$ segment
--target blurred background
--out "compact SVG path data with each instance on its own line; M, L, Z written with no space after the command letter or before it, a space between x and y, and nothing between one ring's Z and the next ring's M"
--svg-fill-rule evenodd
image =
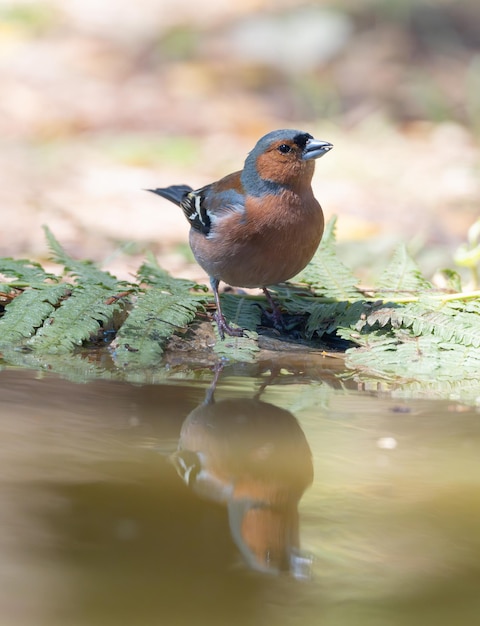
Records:
M300 0L137 0L133 3L117 0L0 0L0 256L26 256L43 261L48 255L41 226L46 223L71 254L100 261L123 278L137 268L146 249L154 250L163 266L176 274L204 280L201 269L193 263L187 244L188 225L177 208L142 189L183 182L198 187L241 167L246 155L261 135L278 127L295 127L334 144L335 149L317 164L313 188L327 216L338 214L338 234L347 261L368 273L372 266L377 269L397 241L407 241L425 271L452 264L453 254L480 213L480 3L467 0L339 0L308 2Z

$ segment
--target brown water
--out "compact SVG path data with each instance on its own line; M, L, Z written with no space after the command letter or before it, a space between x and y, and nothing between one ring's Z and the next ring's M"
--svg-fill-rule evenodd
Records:
M147 386L101 381L81 385L30 371L5 370L0 372L0 605L1 625L104 626L299 624L335 626L477 624L480 618L480 412L451 402L419 400L400 401L281 375L257 397L262 380L222 373L215 394L216 402L204 401L209 384L188 379Z

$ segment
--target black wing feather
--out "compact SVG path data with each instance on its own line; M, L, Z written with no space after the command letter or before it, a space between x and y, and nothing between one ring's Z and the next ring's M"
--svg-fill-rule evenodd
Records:
M209 234L211 226L211 220L205 207L205 194L210 186L206 186L194 192L193 188L187 185L173 185L166 188L157 188L148 190L172 202L181 207L192 228L205 235Z
M211 225L211 220L205 205L205 192L209 189L209 185L198 190L187 193L180 205L187 219L189 220L191 227L206 236L210 233Z
M173 185L166 188L162 188L150 189L146 190L161 196L177 205L177 206L181 206L184 199L187 194L193 191L193 188L187 185Z

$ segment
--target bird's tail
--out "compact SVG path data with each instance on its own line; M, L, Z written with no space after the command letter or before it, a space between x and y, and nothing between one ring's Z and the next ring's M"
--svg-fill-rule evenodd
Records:
M186 185L173 185L166 188L147 189L147 191L157 194L169 200L179 206L186 195L193 190L190 186Z

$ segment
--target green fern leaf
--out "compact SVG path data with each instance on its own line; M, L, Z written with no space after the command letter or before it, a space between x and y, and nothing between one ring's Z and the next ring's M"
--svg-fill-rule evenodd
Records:
M361 348L371 348L384 345L389 347L385 349L390 349L394 350L401 340L389 329L378 329L374 330L370 329L367 333L361 333L352 326L346 326L337 328L337 335L343 339L358 345Z
M415 293L428 291L433 288L432 284L422 275L420 269L409 254L405 245L401 244L396 250L389 264L380 277L375 286L375 296L379 298L391 298L395 295L410 295Z
M216 330L217 340L214 347L215 353L223 359L246 363L253 362L257 359L260 349L257 342L258 337L257 333L247 330L242 337L234 337L226 336L222 342Z
M308 339L316 335L321 338L324 334L329 334L335 331L338 326L340 318L344 316L349 304L348 302L343 301L336 303L313 303L309 308L309 315L306 327L306 335Z
M250 330L255 332L261 322L262 312L262 307L259 302L237 295L223 293L220 297L222 310L227 320L240 328Z
M440 309L421 302L396 307L384 309L383 314L387 311L393 328L405 328L410 330L413 336L418 337L422 335L432 335L445 342L451 342L466 346L480 347L480 314L463 311L459 311L453 307L445 305ZM382 309L379 310L367 317L366 323L372 328L378 319L378 315L382 313Z
M64 266L66 271L74 277L77 284L97 284L111 289L118 290L119 286L127 284L120 282L112 275L108 272L98 269L93 262L85 260L79 261L69 256L56 239L47 226L44 226L45 235L52 255L52 260L59 264Z
M471 313L480 316L480 298L476 298L478 299L462 301L464 300L450 300L447 306L451 309L453 314L458 311L458 312Z
M216 323L215 328L217 339L214 348L215 353L223 359L232 361L249 362L255 361L259 351L256 329L261 324L262 308L260 303L247 297L230 294L221 294L220 298L223 312L229 323L244 330L244 335L241 337L234 337L226 336L224 340L220 340Z
M5 313L0 319L0 345L15 344L33 336L37 329L53 314L58 303L68 292L70 286L66 284L46 285L27 289L11 301L6 307Z
M26 259L20 259L16 260L11 258L0 258L0 274L8 278L16 279L16 281L24 283L28 285L37 285L43 283L48 280L58 280L58 277L45 271L40 264Z
M336 218L334 217L328 222L320 245L315 255L309 264L294 280L309 285L312 291L317 295L339 300L356 300L362 295L357 288L358 280L351 271L338 257L335 244L335 234Z
M342 328L355 328L359 321L364 318L368 314L372 307L372 303L366 302L362 300L358 300L354 302L341 302L334 304L320 304L316 306L323 311L322 318L323 322L319 323L319 328L315 327L317 323L315 311L313 313L307 324L307 331L314 330L315 334L321 337L325 333L329 334L335 332L340 336L338 331ZM323 317L326 313L326 319Z
M139 294L137 301L125 322L117 333L116 346L113 356L115 361L120 367L141 368L147 368L157 365L163 353L167 341L178 329L186 327L195 317L197 310L202 306L201 301L193 296L185 289L180 288L174 289L170 293L162 289L151 287L143 294ZM175 284L175 279L171 278L171 286Z
M207 289L204 285L199 285L195 282L187 279L177 278L173 278L169 273L159 266L157 261L152 255L148 255L147 261L141 265L137 273L137 278L140 283L144 283L173 293L179 290L185 291L199 289L203 292Z
M307 338L310 339L314 336L321 338L323 335L335 333L339 328L353 326L364 316L371 310L372 304L363 300L359 300L352 302L347 301L331 302L322 302L310 297L306 298L301 296L293 295L286 301L282 302L283 307L292 315L303 314L308 315L305 331Z
M114 315L123 309L124 303L116 298L118 291L105 288L101 285L91 284L73 286L71 294L49 317L49 323L43 325L28 343L35 351L54 354L68 352L97 334L102 328L111 323Z
M380 328L390 329L393 333L399 330L407 330L413 337L433 335L443 341L456 343L466 346L480 347L480 305L474 302L462 303L453 301L448 303L439 303L432 299L424 299L417 302L402 305L389 303L383 304L371 304L353 327L355 331L365 333Z

